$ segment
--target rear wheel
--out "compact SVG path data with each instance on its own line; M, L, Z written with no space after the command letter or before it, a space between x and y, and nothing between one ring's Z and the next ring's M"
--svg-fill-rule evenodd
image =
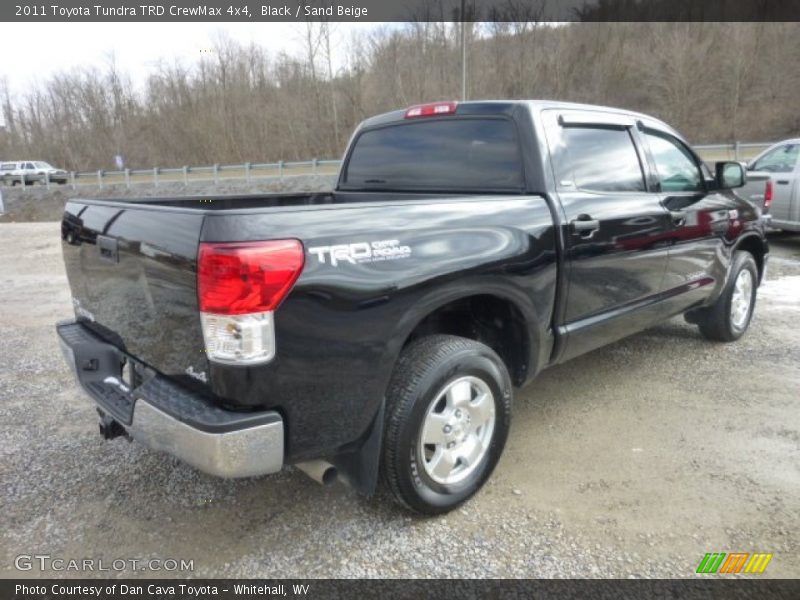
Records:
M730 275L725 287L714 305L697 314L694 320L698 324L701 334L708 339L716 341L728 342L737 340L744 334L749 326L755 305L758 280L758 272L754 257L747 251L737 251L732 262Z
M451 510L475 494L490 476L502 452L509 431L512 393L509 375L502 361L492 349L478 342L454 336L434 335L413 342L402 353L392 378L387 397L387 420L382 469L385 478L396 499L406 507L424 514L439 514Z

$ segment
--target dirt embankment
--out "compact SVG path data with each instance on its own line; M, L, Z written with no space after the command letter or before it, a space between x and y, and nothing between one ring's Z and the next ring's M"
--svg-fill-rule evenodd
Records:
M181 183L163 183L157 186L146 184L136 184L129 188L124 185L90 186L83 185L73 189L70 185L52 186L49 190L42 186L33 186L26 188L0 188L4 206L4 214L0 216L0 222L24 222L61 221L65 201L74 198L148 198L152 197L251 194L278 192L323 191L331 189L335 184L335 176L295 176L290 178L250 181L238 180L222 181L216 185L212 182L191 182L188 186Z

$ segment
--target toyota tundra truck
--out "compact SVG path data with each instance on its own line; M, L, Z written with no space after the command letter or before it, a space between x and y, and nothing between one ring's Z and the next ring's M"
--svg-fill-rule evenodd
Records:
M366 495L383 480L401 505L425 514L443 513L466 501L486 482L499 460L511 427L513 394L547 368L681 314L709 340L732 343L747 331L769 254L759 207L734 193L747 177L739 162L720 162L712 172L677 132L655 118L625 110L546 101L483 101L424 104L370 118L357 128L345 153L337 185L332 192L112 200L76 199L67 202L62 223L63 254L74 306L74 318L56 325L62 351L79 384L95 403L104 437L126 436L220 478L260 476L294 465L325 484L339 477Z

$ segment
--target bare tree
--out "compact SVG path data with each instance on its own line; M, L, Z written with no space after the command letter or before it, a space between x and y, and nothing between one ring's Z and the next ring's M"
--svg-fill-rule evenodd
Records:
M122 153L131 167L289 160L341 156L348 132L366 116L423 102L458 98L461 86L458 24L446 23L442 1L428 0L424 18L401 25L393 24L349 36L341 43L341 32L325 21L301 25L302 56L270 55L258 44L243 45L224 35L218 36L212 51L191 62L165 61L157 65L138 91L111 54L102 69L78 68L57 74L16 95L0 80L0 104L7 126L0 130L0 155L5 159L24 157L41 158L75 170L113 168L113 155ZM800 133L800 117L794 105L800 89L800 23L544 23L547 5L539 1L508 0L504 8L514 20L470 25L466 33L469 46L469 97L474 98L547 98L618 105L664 118L697 142L780 139ZM612 10L618 0L606 0L598 10ZM719 0L720 11L734 6L727 0ZM431 15L441 15L441 21L430 21Z

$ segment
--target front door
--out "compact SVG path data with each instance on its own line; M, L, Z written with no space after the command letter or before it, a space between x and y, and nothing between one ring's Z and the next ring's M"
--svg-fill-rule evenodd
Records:
M722 283L727 273L728 262L725 257L724 240L737 221L736 202L724 192L709 189L700 159L684 143L669 132L643 127L640 135L653 160L658 189L663 205L669 212L673 226L672 231L668 267L663 285L664 296L672 312L680 312L707 298L713 285Z
M621 114L585 111L546 111L543 116L559 198L564 211L567 291L562 314L556 317L567 340L560 360L564 360L598 347L645 327L655 320L651 307L657 302L667 263L671 219L657 195L648 191L644 156L633 130L635 123L630 117Z

